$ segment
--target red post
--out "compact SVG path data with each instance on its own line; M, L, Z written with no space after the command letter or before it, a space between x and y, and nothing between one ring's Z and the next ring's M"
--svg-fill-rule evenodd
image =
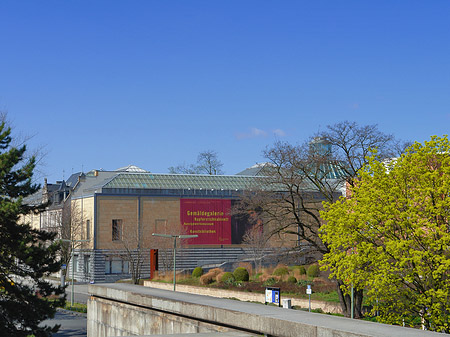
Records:
M153 279L155 275L154 274L156 273L154 272L158 270L158 249L151 249L150 252L150 279Z

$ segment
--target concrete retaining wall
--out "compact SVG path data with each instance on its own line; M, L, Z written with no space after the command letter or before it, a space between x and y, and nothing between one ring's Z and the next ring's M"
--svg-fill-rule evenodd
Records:
M181 292L193 294L204 295L221 298L235 298L241 301L256 302L265 303L265 295L256 293L244 292L212 288L191 286L187 285L176 285L177 292ZM311 301L311 309L321 309L327 313L342 313L342 309L338 303L333 303L322 301ZM173 284L162 283L160 282L144 281L144 286L156 288L158 289L173 290ZM293 305L303 308L309 308L309 299L302 299L292 298L288 296L284 297L282 293L282 299L286 298L290 298Z
M88 336L103 337L112 336L144 335L142 334L152 335L182 333L222 332L235 331L235 330L195 320L180 316L127 304L122 303L105 299L96 298L95 300L91 299L88 302L88 325L87 323Z
M162 333L204 332L238 330L257 336L263 334L267 336L294 337L370 337L377 336L390 337L443 336L441 334L413 329L387 325L295 310L238 301L163 290L127 284L89 285L90 300L88 302L88 337L98 337Z

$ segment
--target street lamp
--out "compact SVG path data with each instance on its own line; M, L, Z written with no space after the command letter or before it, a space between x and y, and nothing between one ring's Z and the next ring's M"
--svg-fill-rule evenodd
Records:
M59 241L66 242L70 242L71 244L71 252L72 270L71 291L71 307L73 307L74 301L74 259L73 261L74 255L74 243L77 242L90 242L90 240L74 240L62 239Z
M152 233L152 236L155 236L168 238L172 238L174 239L173 258L173 270L174 274L173 279L173 291L176 291L176 240L177 238L181 239L194 238L198 237L198 235L176 235L164 234Z

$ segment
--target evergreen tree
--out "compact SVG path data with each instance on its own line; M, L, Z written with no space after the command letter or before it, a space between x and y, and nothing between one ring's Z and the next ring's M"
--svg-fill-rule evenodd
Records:
M50 336L52 332L56 332L59 327L39 326L41 321L53 317L57 306L62 305L66 299L60 297L64 292L63 288L53 286L42 278L60 269L60 263L57 258L60 244L53 242L55 234L33 229L27 224L20 223L20 217L31 212L39 212L43 206L32 206L23 204L23 198L36 192L40 187L32 183L32 177L35 166L35 158L25 159L26 146L15 147L11 145L11 130L3 121L0 125L0 335L5 336Z

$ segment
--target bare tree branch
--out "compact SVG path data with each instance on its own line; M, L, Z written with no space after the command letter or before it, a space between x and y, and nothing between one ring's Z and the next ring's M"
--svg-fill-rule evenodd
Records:
M198 155L196 164L190 164L188 165L184 163L176 166L169 167L169 173L175 174L179 173L186 174L201 174L216 175L223 174L222 168L223 164L218 158L217 152L212 150L207 150L202 152Z

